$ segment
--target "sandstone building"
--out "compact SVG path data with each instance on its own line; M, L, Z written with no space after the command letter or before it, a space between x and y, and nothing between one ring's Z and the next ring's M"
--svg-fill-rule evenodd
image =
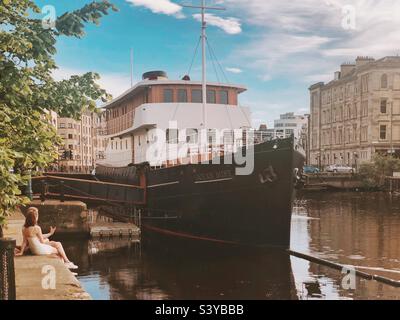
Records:
M369 57L358 57L354 63L341 64L341 71L336 72L332 81L328 83L319 82L310 87L310 119L308 161L312 165L323 166L334 164L343 164L356 167L362 162L371 160L374 153L392 153L400 157L400 57L394 56L376 60Z

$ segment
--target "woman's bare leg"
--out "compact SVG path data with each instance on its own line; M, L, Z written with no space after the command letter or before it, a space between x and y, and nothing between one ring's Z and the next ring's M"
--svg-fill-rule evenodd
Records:
M66 263L70 262L70 261L66 255L66 254L61 243L59 242L52 241L48 243L50 245L56 249L57 249L58 253L64 261Z

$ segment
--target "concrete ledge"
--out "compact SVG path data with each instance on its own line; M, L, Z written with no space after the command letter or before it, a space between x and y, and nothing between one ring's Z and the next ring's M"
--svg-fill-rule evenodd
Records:
M17 300L91 300L90 296L82 287L79 282L68 268L66 268L59 258L48 256L24 256L15 258L16 280L16 288ZM43 267L50 266L54 267L56 279L55 285L55 289L44 289L42 285L42 281L49 273L42 274Z
M91 300L90 296L82 287L79 282L69 269L63 264L59 258L51 256L40 256L26 255L28 256L15 257L14 261L15 265L16 287L17 300ZM7 226L4 232L4 237L12 238L17 240L17 245L21 245L22 241L22 229L25 219L21 212L15 212L12 216L7 219ZM46 274L42 274L43 266L50 266L54 267L55 275L55 289L44 289L42 285L42 281Z

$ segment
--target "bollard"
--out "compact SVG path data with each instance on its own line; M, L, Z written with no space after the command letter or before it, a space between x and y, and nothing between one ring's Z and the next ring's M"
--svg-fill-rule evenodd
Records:
M16 240L12 239L2 238L0 240L0 300L16 300L15 272L14 265L14 252L16 245Z

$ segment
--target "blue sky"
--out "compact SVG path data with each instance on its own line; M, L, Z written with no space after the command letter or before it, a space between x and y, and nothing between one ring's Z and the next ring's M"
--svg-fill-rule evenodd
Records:
M255 127L264 122L271 126L274 119L285 112L308 113L308 86L319 81L329 81L342 62L353 61L358 55L379 57L400 53L400 0L300 0L294 1L272 0L208 0L206 4L226 6L227 11L213 13L207 17L209 40L230 82L246 85L249 91L241 96L241 104L251 107ZM166 70L170 78L178 78L187 73L199 35L200 27L195 10L182 8L180 4L199 4L200 0L111 0L120 10L102 18L100 26L87 25L87 36L80 40L62 37L58 44L57 62L60 68L55 75L60 78L89 71L97 71L102 77L101 84L115 96L130 87L130 47L134 50L134 74L137 82L143 73L150 70ZM35 2L40 6L53 5L58 16L66 11L79 8L91 1L75 0L41 0ZM191 73L192 79L200 79L200 55L198 55ZM209 80L217 80L212 66L208 63Z

